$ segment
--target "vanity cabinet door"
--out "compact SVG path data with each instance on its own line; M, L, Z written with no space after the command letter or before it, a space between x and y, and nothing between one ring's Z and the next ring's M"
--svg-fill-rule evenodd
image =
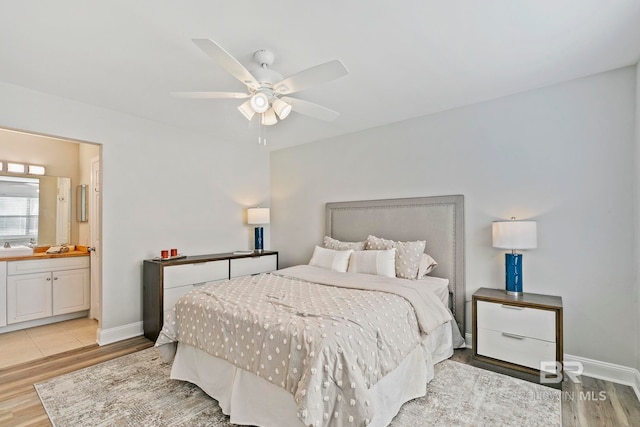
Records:
M54 271L52 275L53 303L53 315L65 314L90 309L90 269L76 269L78 270Z
M7 323L10 324L47 317L52 315L52 298L51 273L35 273L7 277Z

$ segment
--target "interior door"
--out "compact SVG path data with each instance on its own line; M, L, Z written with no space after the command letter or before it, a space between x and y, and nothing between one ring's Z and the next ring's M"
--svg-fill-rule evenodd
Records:
M101 174L100 157L94 157L91 162L91 179L90 202L89 216L90 240L92 249L91 254L91 302L90 317L97 320L101 323L102 308L101 301L102 292L101 273L101 215L102 211L101 198Z

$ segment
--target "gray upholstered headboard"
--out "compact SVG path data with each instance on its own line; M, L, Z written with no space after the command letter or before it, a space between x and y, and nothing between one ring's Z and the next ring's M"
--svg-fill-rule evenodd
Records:
M431 275L449 279L449 286L452 297L452 311L463 337L464 333L465 284L464 273L464 197L460 195L429 197L326 203L326 234L336 239L347 241L363 241L370 235L400 241L426 240L426 252L437 261L438 265Z

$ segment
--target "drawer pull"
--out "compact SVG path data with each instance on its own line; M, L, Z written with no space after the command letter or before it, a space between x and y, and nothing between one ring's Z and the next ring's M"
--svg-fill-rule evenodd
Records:
M504 305L504 304L500 306L503 308L504 308L516 310L524 310L524 307L521 307L509 305Z
M518 335L514 334L506 333L507 332L502 332L502 335L506 337L515 339L522 340L526 338L523 336Z

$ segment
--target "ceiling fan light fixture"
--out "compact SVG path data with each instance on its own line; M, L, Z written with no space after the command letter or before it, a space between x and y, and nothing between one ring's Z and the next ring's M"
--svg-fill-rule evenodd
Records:
M173 96L198 99L242 99L247 101L236 108L250 121L258 112L261 125L272 125L288 117L294 105L297 113L327 121L335 120L339 116L338 112L314 103L295 98L290 98L286 96L339 78L349 73L341 60L334 60L317 65L298 72L285 78L278 72L270 68L274 61L274 53L264 48L254 53L254 59L257 65L252 67L250 71L220 45L211 39L193 39L194 43L208 56L219 63L230 74L246 86L247 92L214 92L210 91L188 92L174 92ZM0 170L3 165L0 161Z
M261 123L264 125L273 125L277 123L278 122L275 111L271 108L262 113Z
M281 120L285 119L290 113L292 109L292 106L284 101L278 98L276 98L272 103L273 109L277 115L280 119Z
M263 113L268 110L270 105L268 96L262 92L258 92L250 98L250 105L253 110L257 113Z
M251 120L255 114L255 112L252 107L251 105L251 101L249 100L247 101L246 101L238 107L238 110L248 119L246 120Z

